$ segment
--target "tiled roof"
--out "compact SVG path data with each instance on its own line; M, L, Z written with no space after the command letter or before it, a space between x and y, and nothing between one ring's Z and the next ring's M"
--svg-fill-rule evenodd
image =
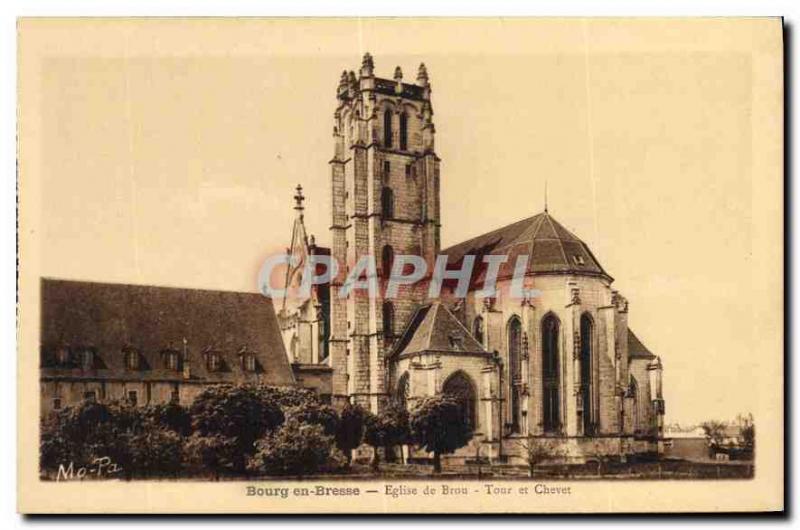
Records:
M469 354L489 354L482 346L450 311L440 302L435 302L429 305L421 306L410 320L394 350L393 355L413 354L429 351L442 353Z
M481 287L486 266L480 266L484 255L506 255L508 260L500 267L499 280L512 276L518 255L528 255L527 273L559 273L592 275L605 277L611 279L599 263L586 244L556 221L549 213L544 212L444 249L442 253L448 255L448 268L458 268L465 255L476 255L472 287L476 288Z
M629 358L655 359L656 355L649 351L648 349L633 332L629 327L627 336L628 346L628 352Z
M294 379L284 348L271 300L261 294L149 286L43 279L41 283L41 361L43 377L60 377L138 380L186 380L184 371L167 368L166 352L176 352L189 366L189 379L210 382L242 382L255 379L273 385L292 385ZM77 360L80 352L87 349L93 351L95 360L91 368L82 368ZM140 370L128 369L125 362L125 351L138 352ZM218 354L221 361L220 370L207 370L206 355L211 352ZM63 347L70 352L71 361L64 366L56 363L57 353ZM246 354L255 354L256 371L247 371L241 357Z

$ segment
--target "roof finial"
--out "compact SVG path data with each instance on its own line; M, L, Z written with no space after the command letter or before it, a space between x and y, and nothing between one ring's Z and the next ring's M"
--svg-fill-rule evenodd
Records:
M302 212L304 209L303 203L304 199L302 187L299 183L296 188L296 193L294 196L295 203L294 209L298 211L298 212Z
M547 186L547 178L545 178L544 189L544 212L548 214L548 207Z
M402 81L403 75L400 66L397 66L395 69L394 76L394 80L398 82Z
M420 86L427 86L429 80L427 70L425 64L421 63L418 70L417 81Z

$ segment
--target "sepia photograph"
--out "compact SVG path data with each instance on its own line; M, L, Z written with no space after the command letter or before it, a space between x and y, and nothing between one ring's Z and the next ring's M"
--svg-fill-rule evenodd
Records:
M19 20L19 496L25 513L392 513L499 513L772 511L783 508L783 25L780 18L642 19L410 19L27 19Z

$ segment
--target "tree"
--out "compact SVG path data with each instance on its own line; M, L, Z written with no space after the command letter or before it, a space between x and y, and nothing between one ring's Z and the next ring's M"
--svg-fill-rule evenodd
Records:
M91 401L85 401L76 405L67 407L52 414L42 425L40 440L40 466L43 471L54 472L60 464L68 465L71 461L78 465L88 464L94 455L109 456L119 445L119 422L115 422L111 406Z
M388 458L391 447L407 442L409 435L409 415L405 408L395 403L389 403L379 415L368 414L365 419L364 441L373 447L373 456L372 467L377 470L379 466L379 447L384 447Z
M754 451L755 439L755 428L753 423L749 423L741 429L740 435L743 448L750 451Z
M526 441L518 442L523 451L523 456L528 466L528 476L533 478L536 467L545 461L552 458L556 457L560 454L553 440L538 438L529 435Z
M726 426L724 422L714 420L710 420L701 424L701 428L702 428L709 444L709 448L711 452L716 452L716 449L722 446L725 438L725 434Z
M349 464L352 458L352 450L358 447L361 443L364 430L364 425L367 413L361 406L348 403L340 412L340 421L337 430L335 439L338 447L344 454Z
M225 460L230 460L231 470L237 473L245 472L247 459L255 451L254 442L283 423L284 415L277 402L261 391L261 389L250 385L232 386L227 384L206 388L194 401L191 406L192 427L199 436L218 438L205 445L219 445L223 448L228 448L234 451L225 456Z
M333 407L322 404L316 401L308 401L300 405L294 406L285 410L286 419L294 419L301 423L317 425L322 427L325 435L335 437L339 423L339 416Z
M461 404L458 400L447 395L440 395L420 400L410 414L410 429L412 438L416 444L433 454L434 473L441 473L441 455L451 453L467 444L472 439L472 432L464 416Z
M258 387L258 391L263 398L277 403L283 409L293 408L306 405L310 403L320 403L318 397L312 390L298 387L279 387L262 385Z
M256 442L256 450L248 465L251 471L273 475L301 475L315 473L325 468L335 449L332 436L325 435L322 425L301 422L293 418L289 418L281 428ZM333 456L341 463L341 454Z

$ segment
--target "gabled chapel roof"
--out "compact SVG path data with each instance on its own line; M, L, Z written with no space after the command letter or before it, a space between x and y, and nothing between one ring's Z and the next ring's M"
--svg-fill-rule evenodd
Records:
M419 308L410 320L394 349L392 356L407 355L425 352L431 352L459 354L489 354L483 347L461 323L445 305L438 301Z

